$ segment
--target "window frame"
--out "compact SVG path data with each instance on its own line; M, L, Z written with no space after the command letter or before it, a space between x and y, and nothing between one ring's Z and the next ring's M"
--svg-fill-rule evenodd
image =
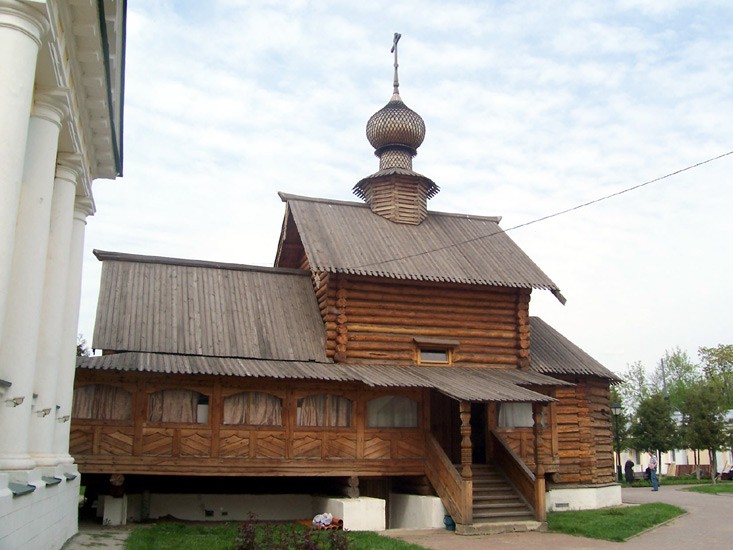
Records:
M221 421L220 426L227 429L241 427L260 429L283 429L285 425L285 400L283 396L272 392L258 389L245 389L222 396L221 415ZM230 398L242 394L249 394L247 402L248 411L248 417L251 412L252 404L250 398L252 394L265 394L276 400L277 400L280 411L280 424L274 424L237 423L224 423L224 411L226 404L226 400Z
M295 401L295 411L294 428L301 430L356 430L357 401L352 397L336 392L318 392L316 391L296 396ZM301 411L302 401L310 397L318 397L320 396L327 397L326 402L325 423L322 425L311 425L301 424ZM349 416L349 424L344 426L335 425L331 425L332 413L332 402L334 398L342 399L348 402L350 407Z
M452 366L454 363L454 351L460 343L456 340L448 340L418 337L413 337L413 341L415 345L415 361L418 366ZM441 353L445 355L445 360L427 359L423 357L423 353Z
M200 388L193 389L189 387L167 386L161 386L156 388L150 388L145 393L145 413L143 422L145 426L172 427L197 427L202 429L211 428L211 424L212 418L210 405L212 401L212 396L210 392L205 392ZM161 393L168 391L186 391L198 394L196 408L197 421L193 422L154 420L151 419L152 410L151 409L151 399L154 394ZM209 407L207 414L207 420L204 422L198 421L198 406L203 397L205 398Z
M421 407L421 402L413 397L399 394L387 394L385 395L376 395L366 399L364 409L365 413L364 422L365 429L370 430L413 430L418 429L422 426ZM398 398L402 400L406 400L410 402L411 406L414 406L415 418L415 424L411 426L397 426L375 425L370 425L370 404L376 401L385 398Z

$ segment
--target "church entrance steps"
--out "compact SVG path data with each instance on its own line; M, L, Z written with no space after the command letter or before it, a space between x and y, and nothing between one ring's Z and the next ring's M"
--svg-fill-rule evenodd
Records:
M499 469L490 465L473 465L473 519L474 527L480 524L491 523L505 523L510 522L518 524L516 529L505 526L505 530L530 530L525 522L534 523L534 514L531 508Z

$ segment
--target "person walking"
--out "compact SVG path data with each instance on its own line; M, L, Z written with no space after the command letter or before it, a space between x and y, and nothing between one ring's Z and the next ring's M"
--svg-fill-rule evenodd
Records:
M657 461L656 452L649 450L648 453L650 458L649 460L648 467L652 484L652 491L658 491L659 484L656 471L658 463Z

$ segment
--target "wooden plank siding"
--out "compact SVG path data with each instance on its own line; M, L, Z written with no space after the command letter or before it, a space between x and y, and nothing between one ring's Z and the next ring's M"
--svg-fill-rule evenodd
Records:
M341 362L358 363L390 363L402 365L416 364L416 337L459 341L452 354L453 363L462 366L486 366L504 368L527 366L529 354L529 290L481 286L460 285L449 283L442 284L319 273L316 291L320 311L326 327L327 355Z
M96 251L97 256L104 260L93 342L94 348L109 351L145 351L159 353L230 357L253 357L267 359L325 361L324 337L307 271L219 264L199 261L129 255Z
M318 476L351 475L372 476L424 474L426 419L425 401L428 390L408 389L376 390L353 384L341 384L336 391L333 385L300 381L235 380L216 377L80 371L75 385L100 384L119 386L132 393L133 413L130 421L110 420L72 419L70 449L82 473L133 473L191 475L313 475ZM283 398L282 427L222 425L223 398L241 391L263 391ZM161 389L185 389L198 392L209 397L209 421L205 423L156 423L148 421L148 399L150 394ZM318 393L339 394L353 401L351 427L308 427L296 425L297 400L301 397ZM418 402L420 422L417 428L370 428L366 426L366 405L369 400L384 395L402 395Z

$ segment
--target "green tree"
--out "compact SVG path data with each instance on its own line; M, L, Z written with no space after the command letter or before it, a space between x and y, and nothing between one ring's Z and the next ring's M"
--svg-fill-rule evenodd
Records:
M623 382L614 388L618 388L618 395L621 397L620 401L623 405L625 410L631 412L637 410L640 403L649 397L650 393L650 387L645 368L641 362L639 361L629 365L621 375Z
M725 345L721 344L714 348L700 347L698 352L703 368L706 379L713 383L723 398L723 405L727 408L733 408L733 345Z
M725 420L726 409L723 396L720 392L718 383L714 380L704 380L691 385L686 389L681 408L682 418L681 437L685 446L696 451L707 450L710 458L711 470L711 477L714 484L717 467L715 463L716 451L724 449L729 442L729 436Z
M672 409L668 400L660 393L655 393L641 401L636 411L636 416L631 425L631 435L636 449L647 449L664 452L675 448L678 439L676 425L672 417Z
M679 410L681 406L687 387L694 384L702 378L702 372L699 366L693 363L686 352L677 347L670 351L666 350L664 356L659 361L656 368L650 377L650 385L656 392L668 397L673 410Z
M610 388L610 401L611 407L616 404L621 405L621 413L617 416L612 413L611 422L613 451L614 453L614 470L621 469L618 473L622 472L623 465L621 463L620 450L631 448L629 433L630 417L627 411L623 406L623 399L619 391L619 384Z
M632 443L629 429L631 422L632 415L634 411L629 411L625 408L622 396L619 390L619 385L611 386L610 395L610 400L611 404L621 404L622 410L618 420L618 434L616 430L616 424L615 419L612 418L612 434L614 438L614 445L615 447L617 434L621 449L629 449Z

